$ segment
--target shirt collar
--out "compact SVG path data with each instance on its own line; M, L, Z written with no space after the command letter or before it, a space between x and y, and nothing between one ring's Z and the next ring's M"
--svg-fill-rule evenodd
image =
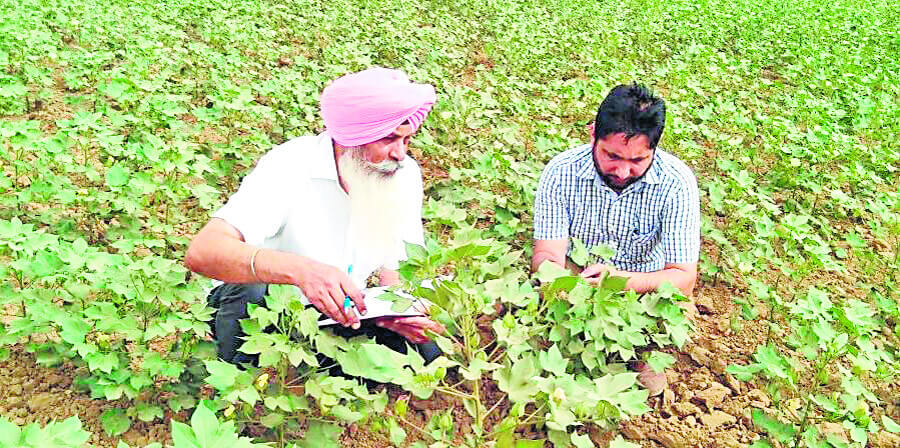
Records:
M658 147L654 152L654 158L646 174L641 181L642 182L648 184L658 184L662 182L660 163L661 163L658 155L659 151Z
M576 168L575 175L580 178L588 180L596 178L600 178L594 163L592 149L589 143L585 148L584 154L579 161L579 165ZM662 180L660 170L660 163L658 155L659 150L658 148L654 151L653 160L646 174L637 184L659 184Z
M333 181L338 183L338 174L335 164L333 140L326 130L317 136L317 140L314 149L316 155L312 159L312 163L310 169L311 177L313 178Z

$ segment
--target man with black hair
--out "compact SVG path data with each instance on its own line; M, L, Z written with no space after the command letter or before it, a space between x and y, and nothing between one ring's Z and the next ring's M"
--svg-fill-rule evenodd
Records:
M665 124L665 104L645 87L634 84L614 87L599 107L592 132L592 142L566 151L553 158L545 168L540 179L535 201L532 269L536 270L545 260L569 267L589 279L598 281L604 273L628 278L627 288L640 292L652 291L668 280L690 297L696 281L700 242L700 212L697 182L692 170L675 156L657 148ZM588 265L582 270L568 260L572 238L577 238L589 248L604 244L617 250L609 264L599 263Z

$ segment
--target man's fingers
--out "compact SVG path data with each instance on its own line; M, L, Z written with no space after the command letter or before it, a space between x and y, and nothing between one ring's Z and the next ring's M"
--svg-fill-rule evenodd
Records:
M399 333L398 329L401 325L395 322L394 318L377 318L376 321L376 325L389 330L394 331Z
M601 273L606 270L606 266L602 264L595 264L587 267L582 271L580 275L585 278L595 277Z
M423 317L397 317L393 318L384 318L377 321L378 325L402 335L413 342L422 343L431 341L425 330L429 330L437 334L442 334L447 331L442 325L430 319Z
M416 343L424 343L429 341L429 339L425 334L424 330L420 328L408 325L394 323L392 328L387 328L404 337L411 342Z
M394 332L402 336L411 342L416 343L423 343L428 341L428 340L420 329L414 326L401 323L398 318L385 318L376 320L376 325Z
M338 285L328 290L331 298L337 306L342 315L344 326L351 326L358 327L358 320L353 310L352 306L345 307L345 300L346 296L343 290Z
M415 327L424 330L430 330L435 333L442 334L447 330L439 323L432 320L426 317L406 317L397 319L398 323L409 326Z
M360 314L365 315L366 311L364 294L358 289L349 277L346 277L341 283L341 287L346 295L350 297L355 304Z
M323 292L313 297L309 297L311 303L322 312L332 319L339 323L343 323L343 313L339 311L339 310L329 295Z

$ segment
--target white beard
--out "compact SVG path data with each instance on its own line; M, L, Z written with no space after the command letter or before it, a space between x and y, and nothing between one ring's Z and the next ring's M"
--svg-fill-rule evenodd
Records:
M337 160L340 176L348 190L350 204L349 244L361 252L379 257L379 261L382 265L387 261L405 253L403 245L403 232L413 218L417 193L403 186L398 170L391 174L382 174L370 163L360 158L356 149L349 149Z

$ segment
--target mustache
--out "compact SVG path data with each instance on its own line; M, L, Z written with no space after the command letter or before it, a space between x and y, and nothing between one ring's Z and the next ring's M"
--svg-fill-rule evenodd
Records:
M392 160L385 160L379 163L364 162L365 166L370 170L382 174L392 174L403 167L405 163L401 162Z

